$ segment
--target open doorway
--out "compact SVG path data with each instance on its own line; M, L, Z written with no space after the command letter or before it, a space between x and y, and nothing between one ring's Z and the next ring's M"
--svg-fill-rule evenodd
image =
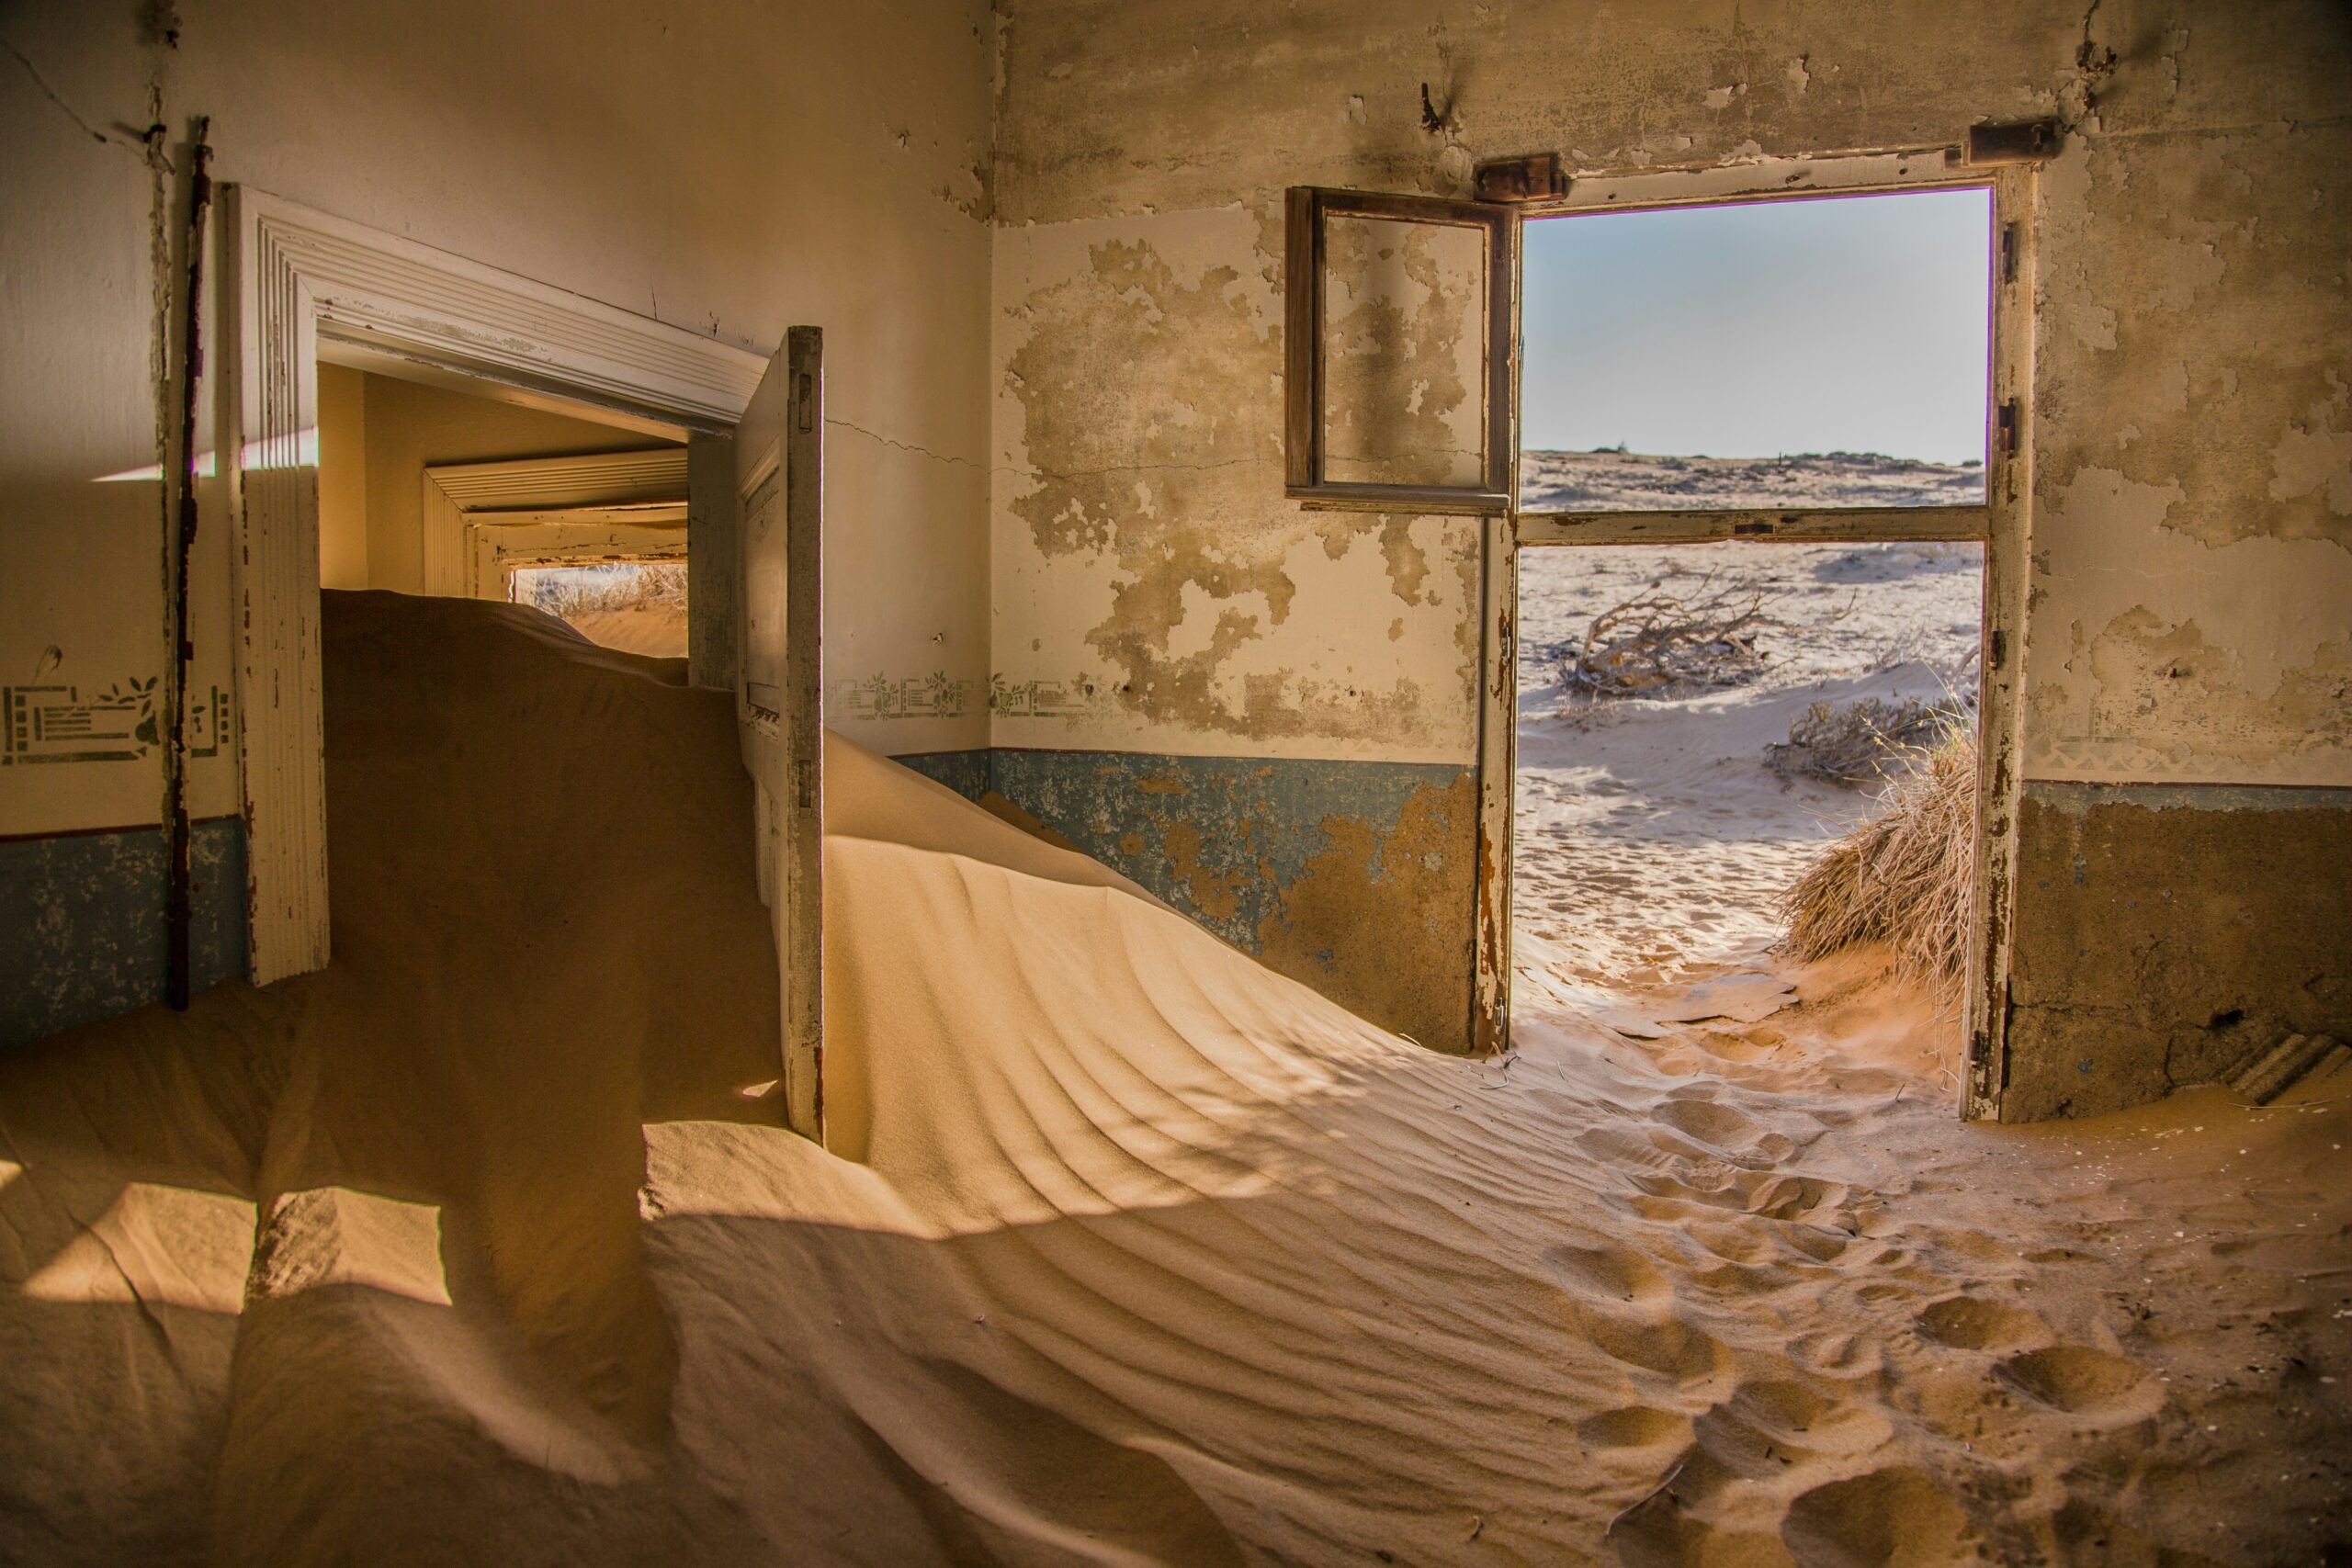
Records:
M1838 958L1891 968L1931 1015L1937 1056L1960 1083L1980 829L1977 793L1984 640L1989 392L1996 232L1992 190L1983 186L1847 197L1579 212L1523 224L1511 890L1514 985L1642 1036L1667 1022L1762 1018L1794 996L1801 963Z
M685 433L543 397L520 404L499 384L437 372L427 378L324 360L319 366L320 581L325 588L378 588L525 604L560 619L592 642L650 657L684 659L689 654L688 469Z

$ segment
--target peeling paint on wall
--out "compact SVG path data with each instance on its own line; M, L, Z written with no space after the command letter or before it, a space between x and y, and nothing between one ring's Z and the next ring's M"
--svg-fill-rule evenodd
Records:
M1475 899L1476 771L1456 765L1227 759L1147 754L996 750L990 759L990 789L1051 833L1116 868L1237 946L1373 1020L1443 1051L1467 1050L1472 960L1468 927L1455 914Z
M0 840L0 1048L29 1043L62 1030L164 999L165 852L162 829L153 828ZM245 967L245 880L242 821L226 817L195 822L190 845L192 875L191 976L198 991L243 974Z
M2029 775L2118 782L2165 780L2332 784L2344 780L2352 752L2352 551L2318 538L2256 536L2218 545L2174 524L2192 508L2181 485L2136 482L2117 469L2084 466L2061 486L2045 486L2037 525L2039 577L2064 579L2067 592L2039 584L2030 627L2026 765Z
M998 268L1000 341L997 684L1001 691L1052 686L1046 707L999 705L996 742L1465 761L1475 750L1476 531L1459 520L1306 512L1281 498L1280 222L1273 206L1001 236ZM1349 340L1375 374L1420 389L1397 425L1351 424L1354 439L1434 449L1451 466L1463 423L1481 417L1451 317L1462 317L1465 283L1402 243L1385 261L1403 301L1369 287L1340 312ZM1010 721L1056 718L1051 729Z

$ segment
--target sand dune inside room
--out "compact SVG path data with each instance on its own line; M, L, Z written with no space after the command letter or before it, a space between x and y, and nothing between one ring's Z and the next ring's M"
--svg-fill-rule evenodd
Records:
M1223 944L1093 862L1046 844L844 740L830 750L827 976L842 1092L831 1153L781 1129L756 1011L774 974L738 818L748 804L722 698L678 685L679 664L605 651L524 607L330 592L327 628L338 961L320 976L87 1028L0 1062L8 1222L6 1515L19 1539L230 1561L618 1562L821 1554L839 1562L1544 1561L1614 1550L1627 1560L1954 1561L2108 1553L2113 1561L2287 1559L2324 1537L2345 1437L2343 1091L2251 1111L2217 1089L2100 1121L2014 1130L1954 1122L1911 1005L1860 963L1810 968L1766 1023L1696 1018L1640 1042L1532 996L1519 1051L1487 1063L1441 1058L1381 1032ZM2272 1499L2221 1533L2201 1496L2234 1488Z

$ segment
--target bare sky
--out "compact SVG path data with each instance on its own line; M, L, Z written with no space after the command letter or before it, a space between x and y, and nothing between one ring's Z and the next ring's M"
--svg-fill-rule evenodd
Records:
M1633 452L1746 457L1846 449L1953 463L1984 456L1989 193L1963 190L1581 216L1532 221L1525 225L1522 402L1524 447L1579 450L1624 443Z

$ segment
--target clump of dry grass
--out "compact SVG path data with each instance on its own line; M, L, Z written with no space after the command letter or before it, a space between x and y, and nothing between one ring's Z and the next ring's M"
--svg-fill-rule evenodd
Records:
M1781 897L1780 908L1791 953L1808 963L1863 943L1884 942L1894 951L1898 972L1931 981L1955 980L1965 965L1975 856L1976 741L1973 730L1955 721L1910 773L1889 784L1879 813L1831 844Z
M1781 777L1809 776L1849 787L1860 787L1894 779L1910 764L1923 760L1951 728L1964 716L1954 702L1905 698L1895 701L1866 696L1845 704L1814 702L1791 726L1789 742L1766 747L1766 765Z

